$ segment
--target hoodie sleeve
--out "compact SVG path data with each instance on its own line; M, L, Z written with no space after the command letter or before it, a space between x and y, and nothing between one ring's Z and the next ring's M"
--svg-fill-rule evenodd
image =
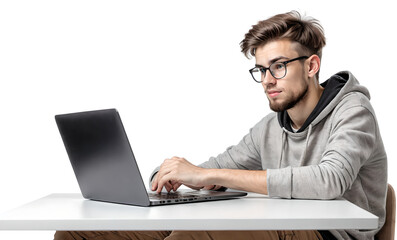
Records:
M244 136L242 140L238 144L234 146L228 147L224 153L220 154L216 157L212 157L207 161L199 165L199 167L208 168L239 169L262 170L261 160L260 155L260 147L259 147L263 133L263 129L265 124L264 118L252 128L250 130L248 134Z
M328 141L318 165L314 165L298 167L290 167L283 169L276 169L268 170L268 183L269 195L275 197L317 199L333 199L342 196L351 187L363 165L370 159L377 145L378 137L378 128L376 120L371 107L365 104L340 108L333 117Z

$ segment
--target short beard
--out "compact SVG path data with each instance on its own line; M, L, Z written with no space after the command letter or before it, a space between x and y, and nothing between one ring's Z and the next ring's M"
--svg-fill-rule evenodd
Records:
M303 91L296 97L292 97L283 103L277 104L272 104L270 100L269 98L269 107L275 112L282 112L289 109L293 108L296 104L303 100L306 96L308 91L308 86L307 83Z

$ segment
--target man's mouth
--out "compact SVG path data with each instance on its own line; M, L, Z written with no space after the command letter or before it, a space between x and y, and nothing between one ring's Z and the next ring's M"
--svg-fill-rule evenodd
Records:
M267 93L269 97L273 98L277 96L281 93L281 91L269 90L271 91L267 91Z

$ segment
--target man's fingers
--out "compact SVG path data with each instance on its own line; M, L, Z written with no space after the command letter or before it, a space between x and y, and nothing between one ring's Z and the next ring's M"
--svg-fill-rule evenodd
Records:
M166 175L161 178L159 178L159 180L157 188L157 192L160 193L163 187L165 187L168 193L169 192L173 189L173 187L170 182L170 174L168 174Z
M152 183L151 190L154 191L157 189L158 184L157 177L158 175L157 172L152 180Z
M164 186L168 192L172 189L172 186L165 177L169 175L170 171L167 162L168 159L167 158L161 166L159 171L155 176L155 178L152 185L152 190L158 192L159 194Z
M173 187L170 182L166 182L168 183L165 183L164 187L165 187L167 192L170 192L173 188ZM161 189L160 190L161 192Z
M169 193L171 190L176 191L182 184L186 184L193 185L193 188L202 188L203 185L200 186L199 179L196 175L199 175L198 172L199 169L195 166L187 161L186 159L177 157L173 157L169 159L165 159L163 163L160 167L159 171L156 175L154 180L152 184L152 190L155 191L160 192L164 186ZM194 185L198 185L198 187Z
M210 186L205 186L204 189L207 190L214 190L215 191L221 188L223 186L217 185L208 185Z
M172 184L173 188L173 191L177 191L180 186L183 184L179 183L175 182L177 183Z
M182 184L178 182L174 181L167 181L169 182L165 182L163 186L166 190L168 192L172 191L170 190L176 191L177 191L177 190ZM159 184L157 188L152 188L153 191L161 192L162 190L161 184Z

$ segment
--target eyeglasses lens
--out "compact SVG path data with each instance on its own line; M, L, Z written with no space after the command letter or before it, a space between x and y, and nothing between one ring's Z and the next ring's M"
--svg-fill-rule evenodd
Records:
M286 74L286 67L284 63L279 63L277 62L270 65L269 70L273 77L277 79L283 78ZM251 70L252 77L253 76L255 81L260 82L262 81L262 77L263 79L266 75L266 69L264 68L257 67Z
M269 67L271 72L273 76L274 77L278 79L284 77L286 73L286 68L284 63L280 63L276 62L277 63L274 63Z

